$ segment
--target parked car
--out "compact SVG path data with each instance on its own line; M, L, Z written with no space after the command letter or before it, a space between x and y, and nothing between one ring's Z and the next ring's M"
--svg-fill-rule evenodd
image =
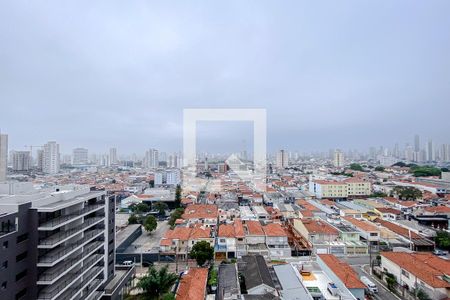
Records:
M441 250L437 249L436 248L433 252L433 254L434 254L438 256L443 256L447 254L446 251Z
M366 285L367 289L370 293L378 293L378 289L376 285L368 278L366 276L362 276L360 279L362 283L363 282Z

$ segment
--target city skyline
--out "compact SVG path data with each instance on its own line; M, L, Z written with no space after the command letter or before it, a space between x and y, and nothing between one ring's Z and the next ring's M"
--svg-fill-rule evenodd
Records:
M330 3L325 8L317 3L288 2L283 7L269 2L247 3L207 4L199 7L180 2L171 4L139 1L124 6L119 4L89 3L78 2L65 5L56 2L44 4L6 2L1 3L0 18L0 35L4 41L1 62L0 99L7 109L2 110L1 129L9 134L11 148L22 150L23 145L39 145L48 140L55 140L69 149L82 147L104 152L114 145L128 154L157 146L166 150L182 148L182 113L185 108L262 108L267 110L268 146L271 151L281 148L314 150L338 147L359 148L368 145L403 143L416 133L436 140L450 140L447 121L450 68L448 64L450 19L446 18L450 3L443 1L420 3L397 1L382 5L357 1ZM221 141L234 140L236 129L221 132ZM64 18L68 14L75 16L70 23Z

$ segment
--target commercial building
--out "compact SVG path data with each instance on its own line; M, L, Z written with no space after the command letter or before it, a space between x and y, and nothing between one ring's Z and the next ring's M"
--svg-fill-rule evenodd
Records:
M144 161L144 165L145 167L150 169L157 168L159 165L159 154L158 150L154 149L148 149L150 150L146 151Z
M0 274L0 299L100 299L104 293L104 287L114 275L114 241L115 231L114 227L115 199L107 195L105 191L92 191L87 186L65 186L56 188L37 191L28 191L24 194L0 196L0 220L1 224L0 241L0 258L3 270Z
M117 148L110 148L110 155L109 153L110 160L110 164L112 165L116 165L118 163Z

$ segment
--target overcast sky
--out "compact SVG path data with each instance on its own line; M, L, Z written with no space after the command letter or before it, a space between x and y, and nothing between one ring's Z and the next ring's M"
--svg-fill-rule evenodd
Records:
M149 146L165 150L182 150L182 113L184 108L267 108L268 149L325 150L335 147L364 149L372 145L390 145L412 141L415 133L438 142L450 143L450 1L401 1L397 0L371 1L260 1L30 1L6 0L0 2L0 128L10 136L10 149L22 150L24 145L41 145L50 139L61 143L62 151L68 153L75 147L86 147L95 152L102 152L115 145L121 153L143 153ZM198 129L203 149L218 152L226 148L228 141L241 145L252 141L252 125L244 122L241 126L212 125L204 124Z

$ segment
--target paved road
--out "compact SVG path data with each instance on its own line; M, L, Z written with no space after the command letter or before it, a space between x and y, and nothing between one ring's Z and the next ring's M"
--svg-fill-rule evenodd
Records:
M359 277L364 276L368 277L371 281L377 285L378 289L378 293L374 295L374 298L378 300L402 300L393 294L382 284L380 282L378 278L369 274L369 256L368 255L364 256L348 257L340 258L345 261L358 273ZM373 259L376 256L372 256Z
M144 230L141 236L136 239L133 244L128 247L125 251L125 253L135 253L148 252L151 248L158 247L161 239L165 233L170 227L166 221L158 221L156 230L149 234Z

